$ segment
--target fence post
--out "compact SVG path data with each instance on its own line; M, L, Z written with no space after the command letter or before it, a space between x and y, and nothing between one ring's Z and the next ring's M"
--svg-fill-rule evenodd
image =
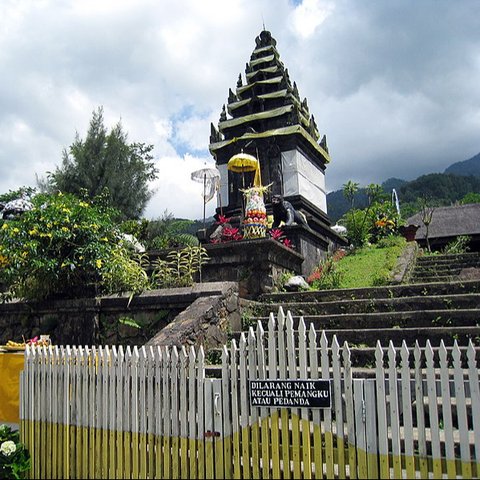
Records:
M220 379L205 379L205 386L204 410L205 426L205 430L204 434L205 442L205 478L224 478L224 472L223 437L223 414L222 387Z
M366 427L365 423L366 419L365 415L364 384L364 380L360 379L354 379L353 382L354 409L355 425L356 450L357 456L357 472L358 478L368 478L367 474L366 435Z
M379 478L378 449L378 443L377 420L376 412L375 379L366 379L364 382L364 394L365 416L365 425L367 464L368 478Z

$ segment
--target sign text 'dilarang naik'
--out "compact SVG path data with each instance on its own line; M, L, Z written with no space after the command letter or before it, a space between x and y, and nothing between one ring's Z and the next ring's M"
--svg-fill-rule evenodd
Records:
M319 408L331 408L331 397L330 380L250 380L249 384L250 402L251 406L262 407L296 407Z

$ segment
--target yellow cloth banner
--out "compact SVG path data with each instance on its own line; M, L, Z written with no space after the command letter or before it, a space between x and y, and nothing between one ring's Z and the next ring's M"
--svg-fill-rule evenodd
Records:
M0 423L19 423L19 395L20 373L23 369L24 365L24 354L12 353L0 353Z

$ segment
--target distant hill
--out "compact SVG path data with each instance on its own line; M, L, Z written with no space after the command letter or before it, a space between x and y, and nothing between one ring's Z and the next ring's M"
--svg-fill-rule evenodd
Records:
M391 192L394 189L398 192L400 188L408 182L405 180L400 179L396 178L389 178L388 180L384 181L381 185L384 191L387 193Z
M444 173L435 173L423 175L412 181L407 181L396 178L390 178L381 184L385 193L390 194L394 188L399 198L400 206L415 202L417 198L424 196L430 199L439 205L449 205L461 199L469 192L480 193L480 153L469 159L454 163L447 168ZM334 224L350 209L350 203L344 198L342 189L327 194L327 208L329 217ZM367 197L364 189L359 189L356 199L355 208L365 208L367 204Z
M440 201L441 204L446 205L462 199L468 192L480 192L480 177L456 175L444 173L434 173L421 176L414 180L403 185L398 193L401 202L413 202L418 198L423 196L429 199Z
M480 153L467 160L454 163L447 168L444 173L465 176L473 175L474 176L480 176Z

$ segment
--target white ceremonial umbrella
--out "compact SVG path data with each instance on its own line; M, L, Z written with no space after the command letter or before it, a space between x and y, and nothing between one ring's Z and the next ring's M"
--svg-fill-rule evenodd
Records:
M203 223L205 229L205 211L206 203L212 199L220 187L220 173L218 169L214 168L208 168L207 167L197 170L191 173L191 179L195 181L203 184Z

